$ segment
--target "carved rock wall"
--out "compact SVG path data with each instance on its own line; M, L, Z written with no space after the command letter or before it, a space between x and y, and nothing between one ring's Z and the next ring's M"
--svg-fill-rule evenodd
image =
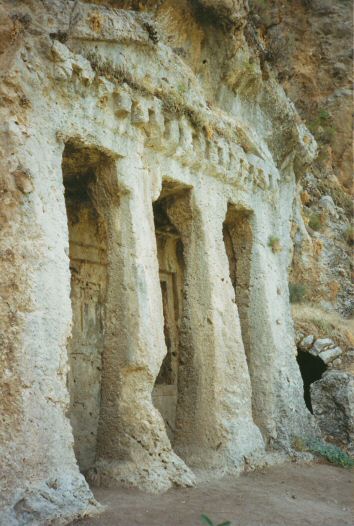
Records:
M206 12L189 3L168 2L169 11L115 9L113 3L33 2L1 2L1 111L1 201L1 271L4 299L0 316L4 335L1 367L3 418L0 429L2 510L8 524L64 522L98 509L77 462L95 484L136 486L154 493L168 489L172 484L190 486L201 471L215 476L240 472L246 464L263 463L272 447L289 451L293 436L314 433L315 425L304 404L289 307L287 272L291 257L290 219L296 186L294 169L311 160L317 147L269 70L263 72L259 59L244 39L242 24L222 15L223 24L215 24ZM183 304L180 325L178 386L175 434L170 440L162 417L153 403L152 393L166 352L163 309L153 203L164 195L165 212L183 244ZM95 357L90 363L101 369L86 389L97 409L87 412L95 426L90 452L83 465L77 452L87 430L77 427L84 418L73 419L73 375L83 382L72 363L68 381L68 356L77 336L79 316L84 323L85 307L76 314L75 288L69 285L75 274L73 239L82 225L79 258L100 255L100 281L103 327L93 326ZM247 299L236 296L223 231L230 207L247 218L252 235L233 243L236 254L246 242L249 266ZM92 218L87 233L78 200L86 193ZM193 31L185 34L178 23L189 18ZM68 192L71 188L75 215L68 213ZM281 252L272 250L271 238L281 241ZM92 270L78 269L87 278Z

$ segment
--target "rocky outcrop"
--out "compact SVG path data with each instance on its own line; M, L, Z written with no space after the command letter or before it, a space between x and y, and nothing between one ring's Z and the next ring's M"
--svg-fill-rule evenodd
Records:
M318 144L319 154L314 162L298 175L298 198L294 204L293 228L294 254L290 279L292 286L303 289L303 301L314 303L327 312L335 309L347 318L353 314L353 294L351 261L352 233L351 223L352 209L351 199L353 158L351 121L352 87L352 15L350 2L325 0L291 0L286 3L279 0L251 0L250 22L255 28L264 49L264 60L271 65L289 97L293 100L302 119L314 135Z
M331 442L348 449L350 453L354 454L354 377L350 374L339 371L333 370L325 373L321 379L313 383L311 387L311 398L314 415L324 437Z
M298 197L294 205L293 228L294 250L290 280L290 295L294 304L293 313L298 336L297 341L305 387L305 397L325 437L347 447L351 442L352 410L350 405L352 380L354 371L353 350L353 291L351 254L353 241L351 192L353 155L350 108L352 97L352 16L350 2L340 2L309 0L292 0L285 4L279 1L259 2L255 0L251 3L251 21L265 47L267 60L277 72L277 77L318 142L319 154L313 163L298 177ZM306 353L315 358L310 364Z
M343 363L343 350L330 338L316 338L312 335L304 336L298 334L297 346L298 350L298 361L304 384L304 396L308 409L312 412L321 431L323 438L353 452L353 427L354 417L353 413L354 403L354 375L340 368L347 369L348 363ZM353 351L347 351L348 354ZM351 356L347 358L352 360Z
M289 96L294 102L300 114L316 137L320 146L319 166L324 169L327 164L327 178L331 171L350 192L352 185L352 135L350 122L352 63L352 21L351 5L349 1L315 0L291 0L286 3L279 0L270 0L266 2L251 0L251 21L259 30L260 37L264 40L267 53L267 58L277 72L278 78Z
M302 339L298 344L298 348L302 351L307 352L313 356L320 358L323 362L323 363L327 365L336 360L342 355L342 349L334 343L332 339L326 338L315 339L313 335L309 335Z

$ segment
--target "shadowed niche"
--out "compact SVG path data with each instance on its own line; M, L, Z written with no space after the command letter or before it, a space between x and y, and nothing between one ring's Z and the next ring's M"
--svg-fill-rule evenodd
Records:
M299 366L303 381L304 387L304 399L307 407L312 414L313 412L311 398L310 387L312 383L320 379L327 368L326 364L323 362L321 358L314 356L307 352L302 351L298 350L297 361Z
M81 471L85 472L94 462L96 454L96 444L100 413L102 356L104 341L105 306L107 282L107 228L103 215L98 207L92 191L95 187L99 171L111 162L98 148L90 148L77 143L69 142L65 146L62 162L62 167L68 227L71 280L72 332L67 344L68 356L70 366L67 381L70 398L69 416L74 436L74 449Z

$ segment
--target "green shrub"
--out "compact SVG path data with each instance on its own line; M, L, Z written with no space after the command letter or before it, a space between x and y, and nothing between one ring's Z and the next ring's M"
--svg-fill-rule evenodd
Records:
M204 514L202 514L201 517L202 524L209 526L231 526L231 522L229 521L224 522L219 524L215 524L209 517Z
M317 115L314 119L307 123L308 128L315 136L317 140L325 144L329 143L333 140L336 130L331 124L332 120L332 116L328 111L324 109L320 109Z
M320 439L314 438L305 438L295 437L293 444L294 448L300 451L307 451L324 458L330 462L339 466L347 468L352 468L354 465L354 459L348 454L336 445L328 443Z
M290 303L300 303L306 299L307 289L306 285L305 284L297 283L289 283L289 295Z
M331 117L330 113L327 111L323 109L320 109L319 114L319 119L321 123L322 123L330 119Z
M309 219L308 226L313 230L318 231L321 229L322 225L322 217L320 213L312 213Z

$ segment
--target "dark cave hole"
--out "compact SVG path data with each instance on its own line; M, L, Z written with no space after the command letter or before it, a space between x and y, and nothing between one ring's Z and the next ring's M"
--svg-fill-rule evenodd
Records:
M321 358L314 356L307 352L298 350L297 361L299 366L303 381L304 387L304 399L307 407L312 414L313 412L311 398L310 387L312 383L320 379L327 368L327 365L323 362Z

